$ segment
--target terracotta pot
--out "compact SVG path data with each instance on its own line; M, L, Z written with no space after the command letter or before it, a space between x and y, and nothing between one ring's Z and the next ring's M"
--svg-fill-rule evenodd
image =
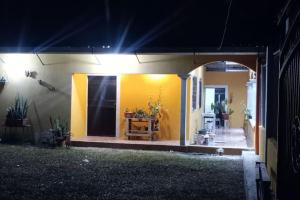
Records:
M125 112L124 114L125 118L134 118L135 114L135 112Z
M225 120L229 120L229 114L225 113L222 113L223 119Z

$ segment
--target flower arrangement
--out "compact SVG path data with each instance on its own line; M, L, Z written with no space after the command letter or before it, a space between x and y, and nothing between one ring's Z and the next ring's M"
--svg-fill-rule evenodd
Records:
M161 116L161 112L160 114L161 108L160 98L159 98L155 101L150 98L147 104L148 106L148 110L141 108L137 108L133 111L130 111L127 107L124 114L125 118L134 118L132 117L139 118L154 118L152 119L160 118Z
M149 113L150 117L157 118L157 117L161 117L160 110L161 108L160 97L155 101L153 101L150 97L149 103L148 101L148 105Z

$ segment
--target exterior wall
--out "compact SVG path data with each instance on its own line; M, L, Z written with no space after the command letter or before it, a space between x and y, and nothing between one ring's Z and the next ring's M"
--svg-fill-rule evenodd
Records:
M160 71L165 72L170 71L179 72L183 70L185 65L191 66L190 62L181 57L172 56L168 62L164 61L160 61L142 64L139 64L135 56L131 56L129 61L126 57L125 63L112 61L113 65L106 65L106 60L102 59L102 65L97 63L94 55L78 54L41 54L39 55L45 65L43 65L35 54L0 54L0 76L4 75L9 80L0 91L0 119L2 124L5 119L7 107L14 103L15 96L19 94L29 99L30 105L28 113L28 117L31 121L36 143L39 138L39 133L50 128L49 120L49 116L59 116L71 120L71 107L72 75L75 73L90 74L116 74L124 72L131 73L148 73L152 72L156 73ZM51 91L38 83L39 79L56 88L56 91ZM33 71L37 74L35 78L29 78L25 77L25 70ZM171 116L175 113L179 116L179 111L170 107ZM80 130L83 126L82 124L79 132L75 131L74 136L79 136ZM180 100L179 95L177 99L171 92L173 99ZM180 85L178 85L178 91L180 91ZM74 106L80 102L74 102ZM179 120L175 126L179 126ZM179 77L177 84L180 83ZM160 90L156 87L155 91ZM72 129L75 130L73 125ZM74 117L72 120L76 120Z
M8 107L12 105L17 94L21 95L28 99L29 103L29 108L27 116L32 124L32 130L34 134L34 140L38 141L40 132L50 128L49 117L52 116L60 116L67 119L70 119L71 102L71 76L74 69L71 64L44 66L41 65L39 61L28 55L10 55L1 57L6 63L0 63L0 73L7 77L8 81L0 93L0 123L3 123L5 119L7 106ZM56 88L56 91L51 91L45 87L39 84L38 80L41 80ZM37 74L35 78L30 78L25 76L25 70L33 71Z
M266 162L266 158L265 154L266 150L266 130L263 126L259 126L259 152L260 160L264 162Z
M72 138L77 138L81 137L86 136L87 124L87 75L85 74L73 74L72 79L72 86L71 107L71 128Z
M193 134L200 130L201 128L202 113L204 112L204 91L203 89L205 73L205 68L202 66L192 71L190 74L191 75L188 80L187 95L187 139L189 139L191 143L193 139ZM197 104L196 102L197 107L194 111L192 108L192 79L193 77L197 77L197 93L199 90L199 85L198 83L201 78L202 82L202 92L201 96L202 100L201 102L201 106L199 109L199 95L197 95Z
M250 147L254 148L255 134L255 121L252 119L248 120L245 120L244 123L244 130L247 142L247 145Z
M5 120L6 110L14 101L15 95L19 94L29 99L30 105L28 113L28 117L32 124L35 141L38 141L40 132L50 128L49 116L55 116L59 115L71 121L71 104L72 82L72 75L75 73L90 74L180 74L186 74L202 64L212 61L221 60L229 60L236 61L245 59L245 63L247 62L255 64L256 56L254 55L247 56L235 55L211 56L187 54L170 54L120 55L116 58L99 54L73 54L69 53L47 54L40 54L26 53L22 54L12 53L2 53L0 56L0 76L4 75L9 80L2 89L0 87L0 117L1 123ZM38 80L41 80L57 89L55 91L51 91L46 87L39 84ZM25 77L25 70L36 72L36 77L30 78ZM179 110L175 111L172 106L169 111L171 117L173 112L179 115ZM180 81L178 77L177 87L180 92ZM173 98L177 98L171 92ZM179 120L175 126L179 126ZM181 97L178 96L178 102Z
M228 101L232 101L230 105L230 108L234 110L234 112L230 117L230 127L235 128L241 128L243 127L244 119L243 108L243 104L246 104L246 100L247 94L246 84L249 78L248 73L246 72L205 72L205 85L227 85L228 87Z

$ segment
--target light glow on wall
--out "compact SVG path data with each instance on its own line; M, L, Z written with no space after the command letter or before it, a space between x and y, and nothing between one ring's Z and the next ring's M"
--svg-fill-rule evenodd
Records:
M97 74L97 70L101 70L101 73L108 74L113 74L115 75L127 73L139 73L140 69L139 63L135 55L123 54L95 54L94 56L96 57L100 65L96 67L96 71L95 71Z
M166 76L165 74L149 74L151 75L147 75L147 78L150 80L156 81L161 80L167 77Z
M123 54L98 54L96 55L101 64L102 65L106 66L111 67L121 66L128 67L132 66L133 67L139 64L137 59L135 55Z
M3 66L4 73L6 74L8 81L14 81L12 82L20 81L20 79L25 78L25 70L28 70L28 66L32 61L32 56L29 54L6 54L0 57L4 61Z

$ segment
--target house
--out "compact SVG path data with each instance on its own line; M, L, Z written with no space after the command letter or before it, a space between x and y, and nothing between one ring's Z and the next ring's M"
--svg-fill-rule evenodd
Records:
M171 140L182 146L187 146L192 139L192 134L200 130L203 119L201 115L205 110L205 85L225 85L220 79L214 77L212 73L219 72L207 72L204 66L213 62L228 61L238 63L256 72L255 83L247 81L247 87L255 89L257 94L253 103L251 113L256 119L246 121L247 132L252 138L255 151L266 164L272 183L272 188L278 199L297 199L299 195L300 164L299 101L299 9L299 1L289 0L280 12L276 26L270 36L267 48L234 49L218 50L212 51L208 49L190 50L174 52L167 51L127 52L116 54L112 51L108 52L98 48L76 49L49 49L45 51L37 52L32 49L17 50L4 48L0 50L0 77L5 77L0 86L0 115L4 123L6 112L6 108L11 105L18 92L30 100L29 116L35 141L38 141L42 131L49 128L48 115L63 115L71 122L72 140L84 137L89 137L89 114L105 108L93 107L93 98L89 98L89 92L94 91L96 95L97 87L92 87L106 80L105 87L110 94L103 104L110 108L105 111L103 131L95 132L101 136L108 136L125 139L125 122L124 113L127 109L132 110L139 108L147 109L147 103L152 100L160 99L162 107L162 119L160 119L160 131L157 136L156 140ZM233 128L241 126L241 117L237 117L237 121L232 124ZM229 91L227 95L229 100L235 101L236 96ZM34 76L25 77L25 72L33 72ZM244 73L246 82L248 73ZM238 81L233 77L228 79ZM247 96L252 96L250 90ZM106 90L101 88L100 93Z
M49 116L64 116L70 123L72 139L78 139L90 136L106 136L125 139L125 122L124 111L129 110L134 111L141 108L147 111L149 102L159 100L161 104L160 130L155 136L156 140L169 140L181 145L186 145L192 138L192 134L202 129L201 125L202 115L204 111L204 90L205 82L209 83L212 78L205 79L206 74L204 65L211 62L228 60L239 63L252 69L256 69L258 56L256 50L252 52L235 52L213 53L201 52L155 53L113 54L92 49L86 49L76 53L64 51L58 52L46 52L38 53L28 52L18 53L2 51L0 55L1 60L0 69L0 74L7 79L1 90L1 116L5 120L6 109L12 102L16 95L20 94L30 100L30 107L28 115L32 124L35 143L39 141L40 133L49 127ZM25 72L30 72L35 76L25 76ZM193 89L193 79L196 84ZM247 72L244 77L248 76ZM208 78L210 73L207 73Z

